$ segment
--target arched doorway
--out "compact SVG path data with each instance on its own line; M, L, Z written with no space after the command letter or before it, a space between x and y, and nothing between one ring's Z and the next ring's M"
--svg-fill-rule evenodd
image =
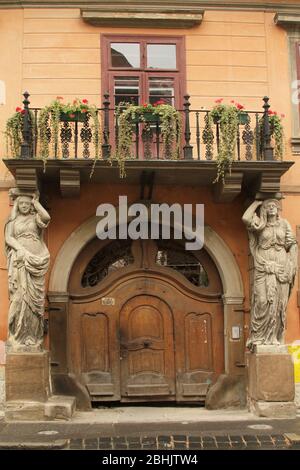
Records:
M223 371L228 375L241 375L241 370L238 365L244 361L243 326L243 289L240 273L234 257L222 239L210 227L205 227L205 248L197 254L198 264L186 260L182 264L171 258L173 266L168 266L163 253L173 247L161 247L158 242L135 242L132 246L114 247L108 243L93 239L98 218L93 217L76 229L66 241L60 250L51 273L48 295L52 312L50 316L50 343L53 381L55 392L76 395L78 407L82 409L89 407L91 401L145 401L163 401L173 401L186 402L203 400L209 384L214 382ZM118 268L98 265L97 275L91 283L87 280L88 268L98 263L96 255L101 252L100 259L110 259L112 266L116 261ZM158 366L151 371L151 388L145 376L150 372L142 365L159 356L166 356L166 364L155 362ZM154 331L161 318L160 326L173 337L173 344L164 337L149 338L149 328ZM148 331L141 331L141 312L146 304L143 296L148 296ZM121 323L126 324L126 304L130 311L136 311L132 329L124 332ZM240 325L241 337L233 340L231 336L232 325ZM131 371L137 371L136 366L144 376L144 381L134 382ZM164 367L173 372L172 379L159 375ZM134 356L147 358L141 364L132 366ZM127 358L122 365L123 343L127 344ZM210 336L212 340L199 340L203 334ZM118 255L116 260L111 258L111 253ZM190 265L186 271L181 265ZM207 285L206 275L211 283ZM129 249L130 257L126 259ZM112 363L113 370L108 369Z
M204 400L209 387L224 370L224 322L222 304L222 285L217 271L209 255L203 250L197 253L186 252L183 245L172 241L101 241L97 239L89 243L76 260L71 273L69 287L70 294L68 324L69 350L69 368L81 384L86 387L92 401L120 401L124 402L163 401L191 402Z

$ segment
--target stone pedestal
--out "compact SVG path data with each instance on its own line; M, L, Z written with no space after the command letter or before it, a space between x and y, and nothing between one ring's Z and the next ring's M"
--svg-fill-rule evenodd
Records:
M31 421L40 420L63 419L70 419L75 408L75 401L74 397L69 397L51 396L49 361L49 354L46 350L42 352L30 353L23 352L17 353L10 352L6 355L6 397L5 418L8 420L27 420Z
M45 351L38 353L8 353L6 360L6 401L27 400L41 402L45 402L50 394L49 371L49 353Z
M259 416L277 418L296 418L296 407L294 401L295 392L294 379L294 370L291 356L287 351L287 347L283 346L257 346L255 352L247 354L248 380L248 395L250 410Z

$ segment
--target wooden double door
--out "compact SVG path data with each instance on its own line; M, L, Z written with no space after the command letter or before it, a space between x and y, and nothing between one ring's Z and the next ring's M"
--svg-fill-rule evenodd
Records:
M107 274L98 282L91 286L80 287L73 293L69 311L69 347L70 369L76 376L78 381L87 389L92 401L151 402L171 401L184 402L203 401L209 387L224 370L224 362L223 319L219 280L207 254L202 254L201 266L205 265L210 281L206 288L193 284L179 271L170 266L165 267L157 263L157 258L155 244L151 242L150 246L144 242L144 246L132 249L132 262ZM82 275L87 257L83 256L82 263L78 265L78 272Z

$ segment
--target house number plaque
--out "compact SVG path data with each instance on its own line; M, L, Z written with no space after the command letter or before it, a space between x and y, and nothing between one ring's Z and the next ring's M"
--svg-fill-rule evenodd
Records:
M104 297L100 299L102 300L101 301L102 305L113 305L111 306L115 305L115 298L111 297Z

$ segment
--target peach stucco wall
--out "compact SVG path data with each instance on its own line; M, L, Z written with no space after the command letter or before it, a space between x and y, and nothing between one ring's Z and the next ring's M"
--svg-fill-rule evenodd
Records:
M13 10L0 10L0 79L6 82L6 104L0 108L0 129L4 128L5 121L21 103L21 95L24 90L30 91L32 106L43 106L59 95L70 101L75 97L88 98L91 103L101 106L101 74L100 33L106 33L184 35L186 39L187 90L191 96L192 108L212 107L216 98L223 97L228 102L232 99L240 101L248 109L261 110L261 97L269 94L273 109L285 114L286 150L285 159L294 159L290 152L291 118L289 64L286 32L274 24L274 12L236 11L206 11L203 22L200 26L186 30L150 30L101 28L88 25L81 20L79 9L17 9ZM206 204L206 222L222 237L232 250L240 267L244 282L246 295L248 298L248 249L246 232L241 222L243 207L239 200L229 205L214 205L208 192L199 188L190 188L186 191L160 187L155 189L154 198L158 200L184 202L202 202ZM68 200L61 198L48 188L52 220L47 236L52 262L65 239L81 222L95 214L96 206L101 202L116 202L118 192L129 195L133 201L138 195L138 188L124 186L112 188L101 186L101 192L94 184L82 186L80 199ZM10 210L7 191L0 187L0 298L0 340L5 339L7 324L7 277L2 228ZM283 201L283 216L289 220L294 231L300 222L300 161L283 177L283 184L295 188ZM300 337L299 312L296 303L296 290L294 290L288 309L288 323L287 340L291 341ZM0 168L0 185L12 178L2 162ZM0 158L6 155L4 139L0 136ZM109 201L106 194L112 194Z

